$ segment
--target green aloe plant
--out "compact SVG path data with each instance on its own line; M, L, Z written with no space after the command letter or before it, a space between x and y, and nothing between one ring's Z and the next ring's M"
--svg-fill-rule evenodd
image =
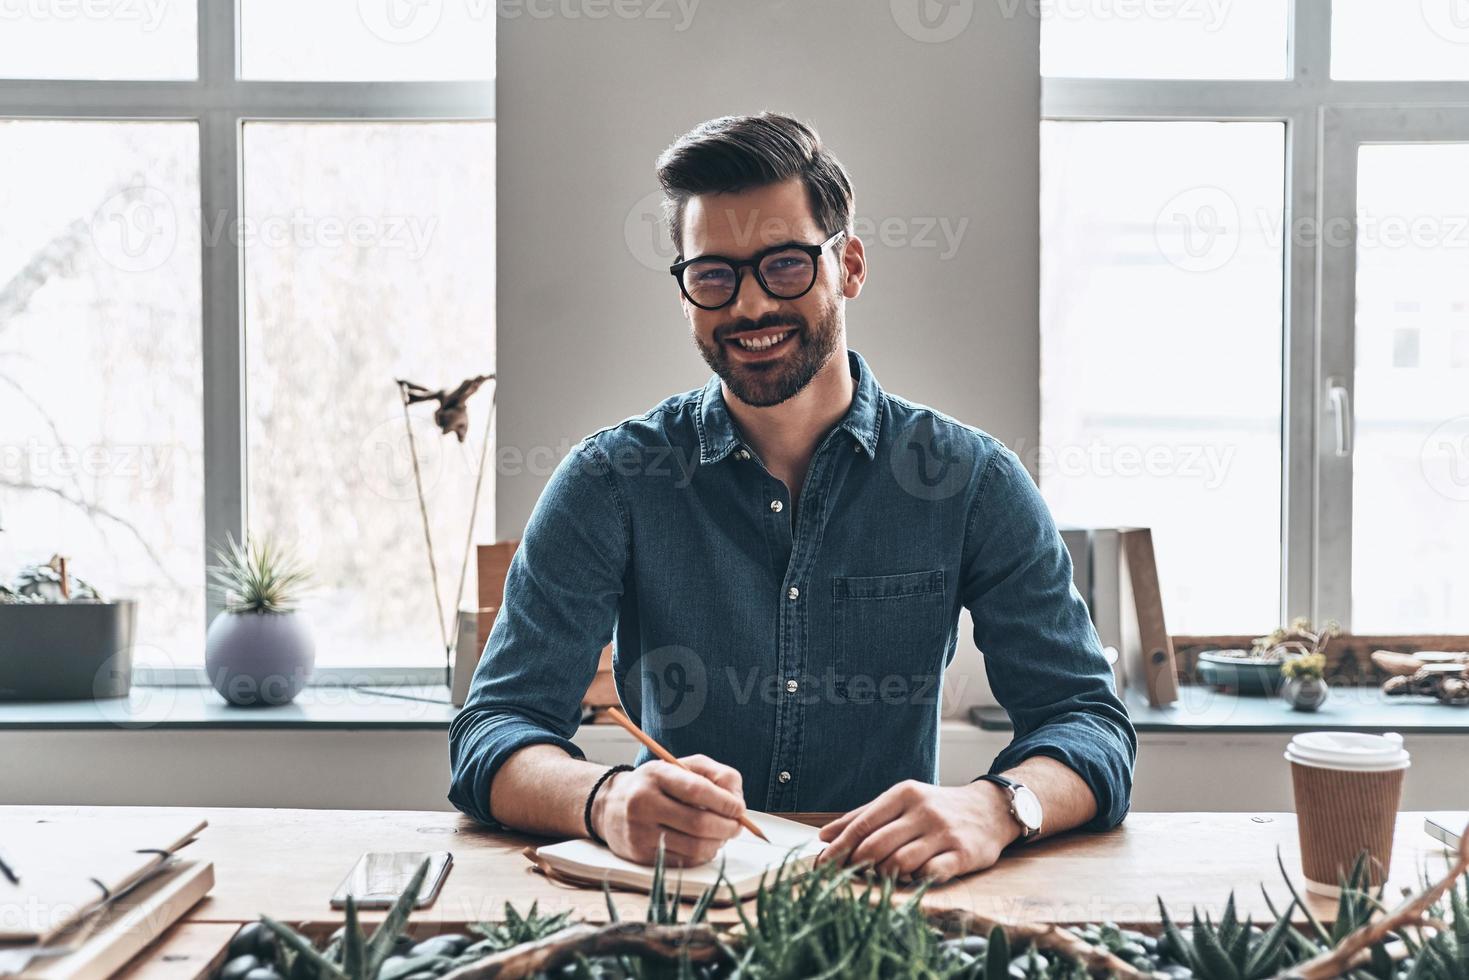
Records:
M1199 980L1260 980L1273 975L1288 961L1290 917L1296 906L1294 901L1267 931L1257 930L1249 918L1241 922L1237 915L1234 896L1231 892L1218 925L1214 924L1206 914L1202 921L1196 908L1192 914L1191 938L1186 938L1174 923L1161 899L1159 905L1164 933L1163 951L1174 961L1188 967Z

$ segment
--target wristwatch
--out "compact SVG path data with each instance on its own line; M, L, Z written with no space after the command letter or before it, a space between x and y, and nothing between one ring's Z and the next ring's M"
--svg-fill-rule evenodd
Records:
M1018 781L996 774L983 774L972 781L986 780L995 783L1007 791L1010 801L1010 813L1023 828L1021 840L1026 841L1038 835L1041 831L1043 815L1040 800L1033 791Z

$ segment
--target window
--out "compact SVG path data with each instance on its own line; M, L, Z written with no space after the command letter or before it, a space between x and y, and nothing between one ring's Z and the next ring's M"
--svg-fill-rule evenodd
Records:
M1105 527L1147 522L1153 527L1160 566L1188 573L1167 576L1169 625L1194 633L1226 633L1241 623L1269 623L1279 606L1280 572L1282 257L1284 126L1269 122L1055 122L1043 124L1042 214L1043 254L1042 444L1047 450L1041 477L1050 505L1069 522Z
M200 237L196 211L186 206L199 195L199 132L195 122L10 120L0 121L0 357L0 573L8 579L19 564L65 553L78 573L109 595L126 595L139 600L141 659L166 659L198 646L205 625L204 582L199 570L204 540L201 360Z
M406 5L392 18L393 4L302 5L278 0L160 1L147 4L24 4L5 14L0 46L0 575L58 552L105 594L139 599L138 663L153 677L201 680L204 631L217 606L204 585L212 548L249 530L294 546L313 566L316 582L306 604L318 638L318 667L413 680L438 678L443 656L396 378L450 388L469 374L494 371L494 5ZM413 420L442 580L456 583L481 443L442 437L425 412ZM485 433L490 398L470 402L471 434ZM479 507L481 529L492 512L493 481L486 481Z
M1153 526L1170 629L1179 634L1261 633L1292 617L1333 618L1358 634L1469 634L1469 592L1461 568L1469 537L1469 247L1469 107L1469 25L1454 0L1389 5L1364 0L1277 0L1255 4L1057 4L1042 8L1042 489L1061 522Z

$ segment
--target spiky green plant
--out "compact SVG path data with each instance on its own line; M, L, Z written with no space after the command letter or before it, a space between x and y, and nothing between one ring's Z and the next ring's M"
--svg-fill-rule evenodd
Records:
M469 926L469 930L480 936L480 940L467 947L459 958L471 960L525 943L536 941L559 931L568 925L571 914L570 910L547 916L540 913L538 902L533 902L526 915L520 914L508 901L504 905L504 921L497 923L476 923Z
M294 556L269 539L248 537L243 545L230 537L224 547L214 550L218 564L208 568L211 586L223 601L227 611L234 613L286 613L294 610L310 579L309 573Z
M891 900L897 884L890 876L874 880L865 867L840 867L826 862L805 875L793 874L790 864L782 863L772 880L762 879L752 917L738 904L741 948L730 947L727 952L734 964L731 976L756 980L796 980L800 978L959 978L1008 976L1012 957L1001 932L991 938L984 957L978 957L949 942L928 922L921 904L927 887L921 884L910 897L897 905ZM1045 963L1036 959L1037 976L1072 976L1067 972L1050 973Z
M1201 921L1197 908L1193 913L1190 939L1186 938L1174 923L1161 899L1159 905L1164 931L1163 951L1174 961L1188 967L1199 980L1259 980L1274 975L1282 965L1294 962L1288 942L1291 928L1290 917L1295 908L1294 901L1270 929L1260 932L1247 917L1242 923L1237 916L1234 896L1231 892L1217 927L1206 914Z
M739 927L718 940L723 956L708 963L651 956L578 956L548 976L557 980L798 980L843 978L949 980L1087 980L1086 967L1078 961L1038 949L1033 943L1012 944L1003 930L947 940L923 914L923 887L901 904L892 901L896 886L891 878L874 879L865 868L841 868L825 863L803 876L784 863L762 881L751 912L738 903ZM1203 980L1252 980L1289 975L1294 966L1333 947L1384 910L1382 886L1372 887L1365 853L1341 880L1342 892L1330 930L1312 915L1277 856L1292 902L1281 912L1264 896L1275 923L1266 929L1240 919L1233 894L1217 923L1195 911L1190 928L1179 928L1159 901L1164 934L1157 939L1107 923L1078 928L1080 937L1115 952L1141 970ZM569 912L545 917L534 904L524 916L507 903L503 922L469 927L482 938L455 955L404 955L408 916L428 869L425 861L377 930L365 936L350 899L343 929L321 950L283 924L261 917L278 938L281 975L292 980L430 980L509 948L548 938L572 925ZM1414 926L1392 936L1402 943L1395 955L1385 941L1370 948L1370 959L1347 975L1354 980L1469 980L1469 876L1465 876L1424 919L1449 928ZM722 872L716 885L702 893L686 915L658 852L645 920L655 927L705 924L712 899L723 889L735 894ZM619 914L607 890L608 918L616 923ZM1300 929L1290 919L1298 910L1305 915Z
M426 857L380 924L369 937L365 935L358 920L355 900L349 895L346 900L344 929L341 938L325 951L318 951L309 939L284 924L264 915L261 919L278 938L287 954L287 975L296 978L322 980L375 980L385 959L390 956L397 941L405 932L409 915L432 862Z

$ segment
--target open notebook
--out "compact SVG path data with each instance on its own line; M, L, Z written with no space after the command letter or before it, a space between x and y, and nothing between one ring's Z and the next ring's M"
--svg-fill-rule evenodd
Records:
M772 879L784 860L787 864L787 876L807 872L826 845L817 837L818 828L769 814L751 810L746 812L771 841L765 844L746 829L727 842L713 861L698 866L666 869L665 889L686 898L698 897L718 880L722 858L725 877L741 900L755 894L763 874ZM625 860L594 840L579 839L536 848L532 860L557 876L596 886L605 881L612 886L647 892L651 890L654 868ZM722 904L731 900L727 886L721 886L714 902Z
M0 875L0 941L46 942L73 922L99 909L108 896L123 891L169 860L172 853L194 838L207 825L205 820L194 814L163 809L153 814L99 820L94 817L61 815L50 817L0 815L0 839L20 881L17 885Z

